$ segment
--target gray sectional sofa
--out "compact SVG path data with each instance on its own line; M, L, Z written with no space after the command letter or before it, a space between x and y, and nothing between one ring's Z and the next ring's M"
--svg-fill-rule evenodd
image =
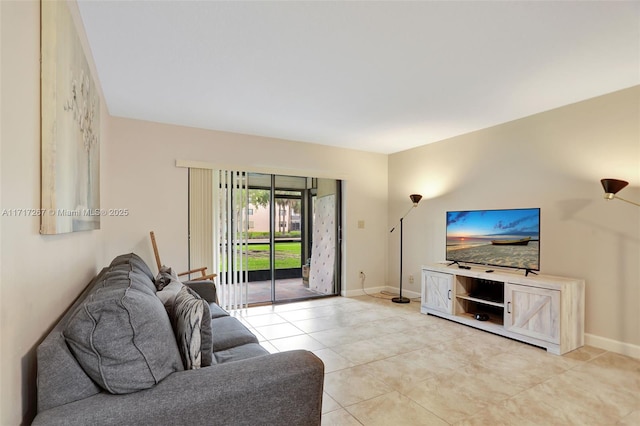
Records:
M118 257L98 274L37 349L37 386L38 412L33 425L320 425L324 368L323 362L310 352L301 350L270 354L258 344L256 337L239 321L215 304L215 288L211 282L186 283L169 304L158 296L166 296L169 287L158 291L157 281L144 261L133 253Z

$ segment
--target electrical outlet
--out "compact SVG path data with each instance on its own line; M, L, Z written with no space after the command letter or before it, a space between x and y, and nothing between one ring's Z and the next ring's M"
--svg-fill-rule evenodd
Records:
M364 271L360 271L359 274L360 278L364 278L365 276Z
M413 275L409 275L409 283L414 283L414 277Z

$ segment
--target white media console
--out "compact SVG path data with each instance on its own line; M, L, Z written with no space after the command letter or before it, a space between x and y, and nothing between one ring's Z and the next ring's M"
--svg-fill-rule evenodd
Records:
M551 276L537 275L525 276L524 271L501 271L487 272L493 268L480 266L474 266L469 269L462 269L455 265L438 264L422 267L421 312L441 317L493 333L545 348L549 352L560 355L583 346L584 342L584 304L585 284L584 280ZM482 321L475 318L477 314L481 314Z

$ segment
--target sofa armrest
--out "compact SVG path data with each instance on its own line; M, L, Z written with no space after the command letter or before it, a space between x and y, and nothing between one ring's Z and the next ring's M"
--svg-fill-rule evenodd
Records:
M251 358L204 368L173 373L153 388L126 395L113 395L104 393L39 413L32 425L139 425L159 424L194 425L320 425L324 374L324 366L321 360L309 351L297 350Z
M218 303L216 286L214 282L210 280L198 280L196 281L187 281L183 284L195 291L202 298L209 303Z

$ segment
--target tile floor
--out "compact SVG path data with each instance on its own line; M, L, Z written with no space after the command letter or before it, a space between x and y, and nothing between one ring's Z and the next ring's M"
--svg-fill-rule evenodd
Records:
M640 425L640 360L587 346L562 356L551 355L541 349L435 317L419 314L419 301L402 306L384 299L362 296L354 298L335 297L282 305L255 307L233 313L251 329L270 352L300 349L311 350L325 362L325 377L322 424L330 425Z

